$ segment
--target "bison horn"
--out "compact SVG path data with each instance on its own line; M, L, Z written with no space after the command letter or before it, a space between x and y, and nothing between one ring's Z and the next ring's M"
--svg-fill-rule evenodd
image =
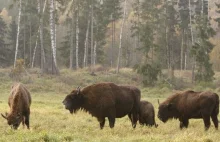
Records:
M6 119L7 119L7 117L1 113L2 117Z
M77 94L81 93L80 92L80 88L82 87L78 86L77 89Z

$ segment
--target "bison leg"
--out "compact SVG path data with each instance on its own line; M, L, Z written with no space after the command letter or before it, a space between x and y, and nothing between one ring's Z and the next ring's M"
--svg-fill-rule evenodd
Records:
M218 129L218 120L217 115L212 115L211 117L213 122L216 129Z
M135 128L136 128L136 125L138 120L138 116L134 113L129 113L128 115L132 123L132 127ZM140 121L139 120L139 122L140 122Z
M180 129L185 128L183 127L187 128L189 123L188 119L183 119L185 120L180 120Z
M115 123L115 117L110 116L109 118L108 116L109 124L110 128L113 128Z
M105 124L105 118L100 119L98 120L100 124L100 129L104 129L103 128Z
M24 118L23 116L22 121L23 129L25 126L25 116Z
M28 129L29 129L29 115L26 115L25 118L25 123Z
M25 119L24 117L24 121L28 129L29 129L29 120L30 110L28 110L24 115Z
M205 130L208 130L210 126L210 116L208 115L203 115L203 119L205 127Z

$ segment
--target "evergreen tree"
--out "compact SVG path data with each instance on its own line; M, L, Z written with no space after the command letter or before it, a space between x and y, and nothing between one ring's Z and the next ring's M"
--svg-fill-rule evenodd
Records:
M10 62L10 56L11 50L10 50L8 45L6 45L5 41L6 31L7 27L5 22L3 20L1 16L0 17L0 66L2 66L11 65L9 64Z
M197 3L196 12L197 17L196 20L197 38L192 50L192 54L195 56L197 64L198 64L198 70L196 74L196 81L200 82L201 81L211 81L213 80L214 72L212 69L212 64L210 63L210 59L209 54L212 50L214 46L209 40L209 38L214 36L215 34L215 32L211 26L208 15L208 3L204 1Z

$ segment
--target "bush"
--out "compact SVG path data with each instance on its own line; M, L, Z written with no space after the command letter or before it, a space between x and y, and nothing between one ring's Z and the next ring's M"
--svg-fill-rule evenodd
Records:
M135 66L135 70L136 70L138 74L142 75L143 79L142 81L145 87L146 86L150 86L154 85L158 78L158 76L161 72L161 69L159 65L155 64L149 65L151 64L146 64L144 65L139 65L141 66L137 65Z
M15 68L12 68L9 74L9 76L13 79L17 80L21 80L22 74L22 72L23 74L25 70L24 69L24 60L22 59L18 59L16 62L16 64Z

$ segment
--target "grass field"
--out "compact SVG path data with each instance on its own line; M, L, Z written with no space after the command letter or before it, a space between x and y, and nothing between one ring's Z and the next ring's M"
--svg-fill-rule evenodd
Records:
M100 131L98 121L90 115L81 111L76 114L71 115L64 107L61 102L64 98L71 90L73 88L79 85L83 87L96 82L109 81L121 84L131 84L139 86L142 91L142 99L152 102L155 108L157 114L158 108L157 99L159 98L161 102L168 96L173 93L171 89L165 87L161 88L145 88L141 87L140 82L132 80L138 76L130 70L123 70L120 75L118 75L111 73L101 72L96 75L98 76L91 76L87 71L71 72L67 70L62 70L61 75L56 77L47 75L41 76L36 72L32 72L30 77L22 77L21 81L27 86L31 93L33 101L31 107L30 126L30 130L28 130L21 125L18 130L12 130L7 124L6 120L1 117L0 120L0 141L5 142L19 142L23 141L44 142L53 142L74 141L78 142L82 141L97 142L122 142L120 141L145 142L180 142L212 142L220 141L220 130L215 130L212 122L210 129L208 131L204 131L204 125L202 120L190 120L189 127L188 129L179 130L179 120L171 120L165 124L160 121L156 117L156 121L159 125L158 128L137 125L136 129L133 129L127 116L116 120L115 127L112 129L109 128L107 119L104 129ZM0 70L0 112L3 113L9 110L7 99L10 91L10 87L13 82L9 77L6 70Z

